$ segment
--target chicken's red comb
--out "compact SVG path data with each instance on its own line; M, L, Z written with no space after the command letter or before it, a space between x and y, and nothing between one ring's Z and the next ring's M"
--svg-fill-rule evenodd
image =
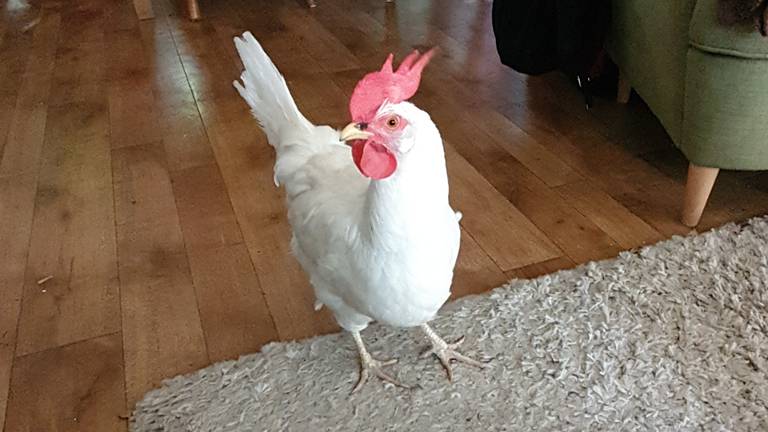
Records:
M393 72L393 53L388 56L380 71L368 73L357 84L352 94L350 102L350 112L354 122L369 122L385 100L391 103L397 103L407 100L415 94L418 88L423 70L434 54L434 48L421 55L416 49L404 59L397 70Z

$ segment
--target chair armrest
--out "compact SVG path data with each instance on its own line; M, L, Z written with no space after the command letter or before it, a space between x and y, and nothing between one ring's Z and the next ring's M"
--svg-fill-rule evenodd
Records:
M764 37L753 27L752 23L745 23L741 25L729 26L721 24L717 17L717 4L719 0L698 0L691 20L689 33L691 46L705 52L742 58L753 59L768 59L768 38Z

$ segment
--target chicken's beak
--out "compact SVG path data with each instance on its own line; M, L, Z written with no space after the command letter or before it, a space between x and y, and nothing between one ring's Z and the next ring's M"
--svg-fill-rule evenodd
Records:
M365 140L371 137L373 134L369 132L365 131L361 129L359 123L349 123L341 132L340 137L340 141L347 142L353 140Z

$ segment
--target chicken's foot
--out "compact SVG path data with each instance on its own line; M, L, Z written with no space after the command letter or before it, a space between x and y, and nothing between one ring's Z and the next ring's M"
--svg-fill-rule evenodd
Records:
M397 363L399 359L380 360L373 358L366 348L359 332L351 332L358 350L361 364L359 380L351 392L356 393L365 383L371 374L376 376L381 379L402 388L409 389L410 387L403 384L395 378L383 371L383 367L392 365Z
M487 367L487 363L475 360L457 351L457 349L464 339L463 335L453 343L448 343L439 336L426 324L422 324L420 327L433 346L422 353L422 358L429 356L433 354L439 359L447 374L449 381L453 381L452 362L462 362L482 369Z

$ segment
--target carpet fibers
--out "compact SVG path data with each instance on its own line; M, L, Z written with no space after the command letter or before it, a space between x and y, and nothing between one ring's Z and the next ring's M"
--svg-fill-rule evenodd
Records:
M298 342L270 344L261 352L169 380L138 403L131 422L131 431L368 431L379 430L448 431L700 431L767 431L768 423L768 218L757 218L741 226L729 225L702 235L675 238L635 252L622 253L618 258L526 281L514 281L483 296L468 297L447 305L433 325L436 331L449 340L465 333L464 351L469 355L492 358L489 369L478 370L462 365L455 366L454 384L450 384L435 358L419 359L418 354L427 344L419 332L373 325L362 334L374 356L401 358L390 370L406 384L419 385L414 390L402 390L373 379L358 393L349 396L358 374L357 355L350 335L331 335Z

